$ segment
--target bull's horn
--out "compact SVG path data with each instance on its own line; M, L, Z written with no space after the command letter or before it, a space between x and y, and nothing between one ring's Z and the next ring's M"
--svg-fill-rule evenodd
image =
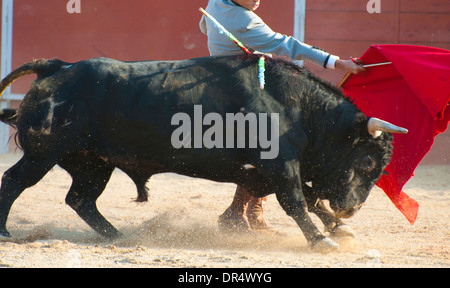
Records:
M408 133L408 130L404 128L399 127L385 121L381 120L377 118L370 118L367 125L369 134L370 134L375 138L379 137L380 136L382 132L399 133L405 134Z

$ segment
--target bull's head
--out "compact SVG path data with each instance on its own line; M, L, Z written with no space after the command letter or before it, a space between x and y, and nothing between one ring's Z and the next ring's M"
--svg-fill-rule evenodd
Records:
M351 148L346 155L342 155L332 168L323 179L313 182L321 195L320 198L329 200L330 206L335 212L337 218L347 218L353 216L365 202L372 188L380 178L391 157L393 148L392 143L393 136L389 133L407 133L406 129L398 127L387 122L374 118L370 118L367 122L367 131L370 135L360 137L353 143Z

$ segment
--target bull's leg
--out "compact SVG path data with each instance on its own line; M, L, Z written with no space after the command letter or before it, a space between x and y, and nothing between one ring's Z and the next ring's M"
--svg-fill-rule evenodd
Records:
M325 226L325 230L329 232L332 237L354 237L355 235L352 229L339 218L336 217L334 212L330 211L330 210L321 199L313 207L310 211L316 214L319 218L323 222Z
M146 184L153 173L148 172L148 173L143 174L143 173L136 172L132 170L126 169L126 167L120 167L123 172L124 172L132 179L136 186L138 196L136 200L136 202L147 202L149 197L149 190L146 186Z
M308 203L308 208L309 212L313 213L322 221L325 226L325 229L328 230L336 226L337 225L336 221L340 219L335 218L332 214L325 210L323 210L318 206L322 204L320 199L319 201L318 199L317 203Z
M308 207L309 212L313 213L318 216L325 226L325 231L329 232L331 237L354 237L354 233L351 228L347 225L340 219L336 217L335 213L328 208L325 204L323 200L318 199L312 188L305 184L302 185L302 189L307 196L306 199Z
M70 173L73 179L72 185L66 197L66 203L75 210L78 215L92 228L101 235L108 238L115 238L120 236L120 232L111 224L110 224L98 210L95 202L104 190L109 180L114 168L98 158L92 157L81 157L78 159L72 159L59 164Z
M313 188L312 188L307 185L302 185L302 189L307 196L306 199L308 207L309 212L316 214L324 224L327 231L337 226L341 221L330 211L327 208L323 201L319 199L315 195Z
M277 193L277 198L280 204L287 214L293 218L296 222L304 234L309 244L313 245L325 238L322 234L313 223L308 214L307 209L307 205L303 199L298 199L293 195L288 195L291 193Z
M313 213L318 216L325 226L325 231L329 232L331 237L354 237L354 233L352 229L341 220L340 218L336 217L335 213L328 208L325 204L323 200L317 199L317 197L314 197L315 194L312 188L306 185L302 185L302 190L305 191L305 195L309 195L311 197L306 197L309 212Z
M281 176L274 178L279 181L276 190L276 195L280 204L287 214L293 218L302 231L309 244L312 248L322 252L326 252L337 249L339 245L327 237L324 236L313 223L308 213L308 206L302 191L300 179L300 174L298 170L299 165L295 163L293 164L295 165L287 166L287 170L284 175L292 175L288 178L284 178Z
M41 161L37 159L31 160L25 154L19 162L18 162L3 174L0 192L0 236L6 237L10 237L10 233L6 230L6 223L11 207L13 203L25 189L34 185L45 176L45 175L55 164L49 160L43 160Z

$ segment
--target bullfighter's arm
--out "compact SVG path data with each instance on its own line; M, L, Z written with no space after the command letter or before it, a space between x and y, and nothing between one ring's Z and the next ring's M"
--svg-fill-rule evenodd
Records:
M279 56L286 56L294 60L308 60L316 64L325 68L335 68L335 62L339 57L330 54L320 49L301 42L293 37L274 32L271 28L262 21L262 19L255 14L249 21L238 37L244 43L249 47L255 50L266 53L272 53ZM251 15L250 13L246 15Z

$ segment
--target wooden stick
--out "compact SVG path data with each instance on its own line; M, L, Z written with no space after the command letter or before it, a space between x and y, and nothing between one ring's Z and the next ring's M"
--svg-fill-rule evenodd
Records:
M367 68L386 65L392 64L392 62L383 62L381 63L376 63L372 64L362 65L362 67Z
M339 88L341 88L349 78L352 74L353 73L348 72L337 86Z
M214 23L216 27L217 27L226 35L240 48L246 53L248 54L252 54L236 37L227 30L212 16L208 13L202 8L199 8L199 11L202 13Z
M384 62L380 63L376 63L372 64L362 65L362 67L367 68L375 67L380 66L392 64L392 62ZM337 86L338 88L342 87L352 74L353 73L347 73L341 81Z

